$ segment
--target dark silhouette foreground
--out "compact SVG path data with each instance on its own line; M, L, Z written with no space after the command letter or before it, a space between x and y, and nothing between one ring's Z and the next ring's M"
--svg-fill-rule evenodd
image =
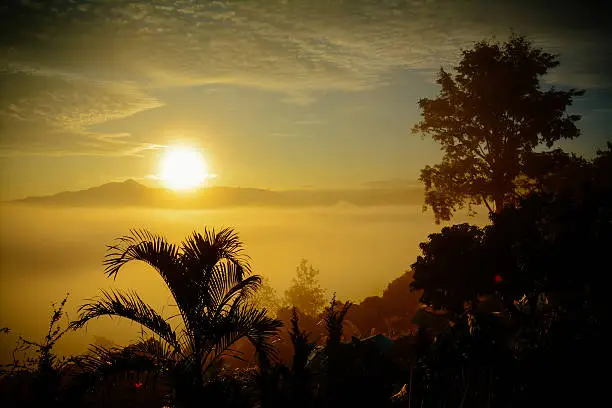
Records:
M610 267L608 254L612 234L612 143L597 158L554 183L557 187L532 193L518 203L492 216L491 224L483 228L463 224L444 228L421 244L422 254L412 266L412 274L397 280L378 301L364 301L358 307L381 311L392 305L399 310L410 307L410 288L419 292L422 307L412 318L413 326L400 333L381 335L356 334L350 320L354 305L333 300L318 317L280 308L278 316L286 325L247 304L250 296L258 287L258 278L250 275L235 234L230 230L193 235L178 248L149 233L135 233L111 247L106 263L108 275L114 276L127 261L146 260L163 276L183 310L182 336L135 295L109 292L82 307L80 317L70 326L77 329L90 319L111 314L131 318L149 329L153 336L122 348L93 347L91 354L60 362L52 356L52 342L40 348L30 367L5 366L0 385L4 406L55 406L160 406L195 407L210 405L221 407L385 407L495 407L592 406L608 394L604 376L611 353L605 333L610 321L606 272ZM246 359L241 365L231 364L234 356ZM51 326L60 320L56 311ZM250 349L240 346L251 342ZM366 318L358 324L368 325Z

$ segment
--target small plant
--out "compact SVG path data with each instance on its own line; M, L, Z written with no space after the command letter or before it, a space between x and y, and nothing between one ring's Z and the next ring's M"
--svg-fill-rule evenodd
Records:
M16 346L13 352L13 359L12 363L0 366L0 388L2 392L2 398L15 402L16 406L60 406L60 389L63 371L70 360L63 358L59 361L53 350L55 346L65 333L70 330L69 326L63 327L59 324L65 314L64 309L68 298L68 294L58 303L53 303L53 312L49 324L49 329L43 340L38 342L27 339L22 336L18 337ZM11 331L7 328L2 328L0 332L6 334ZM23 355L21 360L16 356ZM31 351L35 355L30 355Z
M294 306L292 310L291 328L289 332L291 342L294 348L294 355L292 368L294 372L302 373L305 369L309 357L316 347L316 343L309 341L309 333L299 328L299 318L297 312L297 310Z
M53 348L65 333L72 329L67 325L64 329L61 327L59 323L64 314L64 308L68 298L69 294L67 294L58 305L54 303L53 306L53 312L51 320L50 320L48 332L42 343L33 342L20 337L21 342L26 349L33 347L38 354L37 363L37 369L39 373L47 372L51 371L62 366L65 361L64 358L57 368L56 365L57 361L57 357L53 352Z
M59 364L56 356L53 352L53 348L66 332L71 330L67 324L65 328L61 328L60 321L65 314L64 310L69 294L68 294L58 303L52 303L53 311L49 324L49 330L41 343L27 339L22 336L18 337L17 344L13 352L13 363L0 366L0 374L12 373L20 371L26 371L40 374L52 372L61 368L67 362L64 357ZM5 327L0 329L0 333L9 334L11 329ZM17 358L17 353L24 353L23 361ZM33 349L37 356L30 357L29 353Z
M343 323L345 317L352 305L352 302L346 302L337 309L339 303L336 299L336 295L335 292L328 308L326 308L324 314L324 320L328 333L327 346L329 347L340 343L343 332Z

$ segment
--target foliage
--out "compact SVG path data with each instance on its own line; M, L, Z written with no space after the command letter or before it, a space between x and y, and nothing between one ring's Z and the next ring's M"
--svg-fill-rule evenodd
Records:
M532 153L526 157L524 171L524 177L517 180L517 190L522 193L533 192L544 192L553 193L561 190L575 179L587 176L583 173L587 171L589 164L585 159L574 154L569 154L559 149L555 149L550 151L544 152Z
M292 365L292 371L298 375L303 375L309 358L316 347L316 343L309 341L309 333L301 329L299 325L299 319L296 308L292 308L291 328L289 333L291 341L294 348L294 355Z
M539 298L589 285L591 294L597 290L597 265L604 261L605 247L609 239L612 205L609 180L612 145L607 150L598 152L598 156L591 162L581 165L581 171L555 181L561 187L555 191L548 188L524 198L516 208L508 208L492 216L492 225L484 228L463 224L443 228L440 233L431 234L428 242L420 244L422 254L413 265L414 278L410 288L424 290L420 301L435 309L445 309L461 315L467 305L473 305L484 296L496 294L508 309L523 297L533 308Z
M566 108L571 105L574 97L582 95L583 91L572 89L565 91L552 88L544 91L540 87L540 79L559 64L558 57L533 46L525 37L513 35L507 42L479 41L474 48L462 51L462 58L453 75L441 68L437 80L442 89L435 99L423 98L418 102L424 119L413 127L413 133L429 135L441 145L444 154L441 164L425 167L421 172L420 180L425 183L426 192L425 205L432 208L437 222L450 219L454 212L467 203L468 207L484 204L491 211L500 211L504 205L517 202L526 186L521 180L526 176L526 166L537 146L544 145L549 148L558 140L578 137L580 133L575 124L581 116L565 114Z
M22 362L15 360L11 366L11 370L22 369L35 371L41 374L45 374L62 367L62 361L57 361L57 356L53 353L53 349L58 341L70 330L69 326L62 328L59 322L65 314L64 308L68 298L68 293L58 304L52 303L53 311L49 324L48 330L42 342L38 342L19 337L16 352L27 352L33 348L37 356L33 358L27 358ZM8 334L8 327L6 331Z
M117 244L110 246L104 263L106 275L115 278L124 265L133 261L141 261L147 263L162 277L173 296L182 321L178 327L172 328L171 323L143 301L135 292L103 291L101 296L80 307L78 320L71 323L71 328L80 328L92 319L104 316L115 316L125 318L144 326L155 335L151 340L142 340L126 349L127 356L144 356L156 362L155 366L160 373L165 373L173 388L174 402L186 405L193 405L209 391L213 390L223 357L240 357L232 347L239 339L246 338L254 345L261 363L265 364L274 352L269 340L275 336L282 323L267 316L265 310L260 310L248 304L247 300L259 286L261 281L259 276L251 274L248 258L243 253L243 246L236 233L229 228L218 231L205 229L204 234L194 233L188 237L178 246L167 242L165 238L146 231L132 230L130 235L119 238ZM140 363L135 357L136 368ZM132 361L128 357L124 363Z
M334 293L329 305L325 310L323 314L323 320L328 334L326 342L326 347L334 346L340 343L342 337L344 318L353 304L350 302L340 303L336 300L336 296ZM341 306L338 309L337 306Z
M255 294L253 298L253 302L260 308L267 310L270 316L276 316L278 311L281 307L282 302L277 293L275 289L268 283L268 279L262 277L261 284L259 288Z
M281 363L276 365L273 369L262 374L268 378L259 378L258 382L260 385L262 406L273 407L289 406L294 407L309 407L316 406L317 393L313 373L308 364L309 360L316 348L316 343L309 341L309 333L300 328L298 312L296 308L293 308L289 333L290 342L293 347L293 357L290 367Z
M560 188L533 193L519 202L516 208L507 208L492 217L492 224L484 228L463 225L447 228L423 245L426 253L415 265L415 287L422 287L426 295L422 299L429 307L456 305L449 325L418 352L420 356L413 372L418 386L411 399L425 406L565 406L590 405L604 397L605 389L600 373L611 356L607 342L606 329L609 325L608 290L602 268L610 266L607 254L612 233L612 143L606 151L600 151L595 159L583 165L580 172L556 179Z
M21 405L39 406L43 404L47 406L58 406L65 402L61 382L64 370L71 364L72 360L64 358L58 359L53 350L58 341L70 330L69 324L62 328L61 321L65 314L64 308L68 299L68 294L58 303L52 303L53 310L47 333L41 342L30 340L19 335L17 345L13 353L13 363L0 366L0 389L5 396L7 392L12 393L10 398ZM2 328L1 333L10 334L9 328ZM22 355L24 359L18 360L17 355ZM29 355L30 351L34 351L34 356Z
M285 292L285 303L291 306L295 306L303 312L312 316L317 316L325 304L325 292L321 287L318 278L319 270L314 268L306 259L302 259L296 270L296 277L293 278L291 286Z
M420 301L436 310L444 310L459 315L463 313L466 307L476 303L479 297L492 291L494 283L493 271L487 267L485 252L483 247L484 231L478 227L465 224L461 224L443 228L441 232L429 235L429 242L419 244L422 253L412 266L414 273L414 279L410 286L412 290L423 290Z
M412 280L412 272L409 271L390 282L383 292L382 296L373 296L367 297L359 303L355 303L351 308L346 317L347 320L358 328L361 335L366 336L377 333L381 333L393 336L403 333L409 333L414 327L411 321L418 306L419 293L409 293L410 284Z

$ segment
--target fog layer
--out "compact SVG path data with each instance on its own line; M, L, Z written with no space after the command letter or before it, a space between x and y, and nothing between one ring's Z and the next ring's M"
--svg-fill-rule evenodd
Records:
M226 210L89 209L32 207L16 205L2 205L0 209L0 327L9 327L14 334L40 340L47 332L52 303L70 292L68 307L70 317L75 317L78 305L99 293L100 288L136 288L144 299L154 305L162 307L166 315L173 314L172 302L160 278L143 265L127 267L115 281L104 276L102 265L106 245L132 228L146 228L163 235L176 243L193 230L201 231L205 227L235 227L244 242L256 273L264 275L280 293L289 285L300 259L307 258L320 272L321 285L330 293L337 292L338 298L358 301L366 296L380 293L390 281L403 273L414 261L418 252L418 243L426 239L427 234L438 230L431 213L423 213L420 206L358 208L347 206L339 206L304 209L237 208ZM133 339L139 328L118 320L101 319L91 323L86 332L70 333L58 345L58 352L80 352L98 335L123 344ZM4 336L0 341L3 361L14 346L14 336ZM486 222L486 217L482 214L474 218L460 215L454 222L466 221L479 224Z

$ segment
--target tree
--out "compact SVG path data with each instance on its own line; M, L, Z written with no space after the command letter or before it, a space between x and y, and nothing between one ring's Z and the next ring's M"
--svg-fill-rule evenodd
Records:
M479 296L492 292L494 284L494 272L487 267L487 253L483 250L484 230L478 227L467 224L462 224L443 228L441 232L429 235L429 241L420 244L422 255L418 256L416 262L411 266L414 273L412 282L409 287L413 290L423 290L420 301L435 310L441 310L451 312L456 316L463 314L465 307L477 303Z
M278 311L281 307L281 300L277 294L276 290L268 283L269 279L262 277L262 281L260 287L255 295L253 300L256 305L261 308L266 309L270 316L276 316Z
M419 294L409 292L410 284L412 280L412 272L407 272L392 281L383 292L382 296L371 296L363 299L361 303L353 305L346 318L350 322L357 326L361 335L366 336L376 333L391 335L399 333L408 333L413 325L411 321L418 307Z
M292 308L291 327L289 334L294 350L293 359L291 369L295 399L293 406L304 407L312 406L314 395L312 384L312 376L308 367L308 360L316 348L316 343L309 339L310 333L300 328L297 310Z
M294 353L292 367L293 372L302 375L306 367L309 357L316 347L316 343L309 340L310 333L300 328L299 323L299 317L296 308L292 308L291 327L289 334L294 349Z
M424 254L413 266L415 271L413 287L423 288L423 301L432 307L455 308L459 314L464 303L475 305L453 320L453 324L436 333L436 339L416 377L433 405L452 405L445 402L453 398L460 399L462 406L491 406L491 395L494 399L493 405L513 406L564 405L588 405L599 399L606 389L604 381L599 374L610 359L608 328L610 314L609 289L606 272L610 267L609 251L612 232L612 142L606 151L599 151L595 159L580 164L580 171L568 177L564 174L552 175L558 188L554 190L551 185L520 200L517 206L508 206L498 213L491 215L492 224L484 228L462 225L444 229L421 245ZM492 309L477 301L483 295L496 301ZM426 371L437 373L431 377Z
M601 265L609 264L607 255L612 231L612 143L608 143L608 151L599 151L593 160L581 166L581 170L570 177L559 179L560 186L558 190L533 194L522 200L518 208L508 208L492 217L493 225L487 229L486 251L495 259L502 283L498 291L508 297L506 304L523 295L533 311L541 297L546 296L550 304L562 305L562 310L576 312L590 303L597 303L597 307L592 307L592 311L604 312L607 308L607 286L601 273Z
M491 217L492 224L484 228L463 224L443 228L440 233L430 234L429 241L420 244L422 254L412 266L415 276L410 288L423 290L421 302L435 309L446 309L461 315L465 305L475 305L484 296L494 296L500 301L498 305L518 315L516 305L532 314L542 302L573 313L592 303L591 312L606 316L607 287L603 282L600 265L607 265L607 248L610 244L612 220L612 142L606 151L599 151L593 161L581 163L581 171L569 178L559 177L555 184L560 184L556 191L545 190L532 193L520 200L517 206L507 207ZM589 320L598 320L590 315Z
M557 56L543 51L523 37L514 35L504 43L485 41L477 42L473 49L464 50L454 75L441 68L436 81L442 88L436 99L422 98L418 103L424 119L413 127L413 133L429 135L440 144L444 155L441 163L423 168L419 179L426 185L425 205L432 208L437 222L450 219L454 212L467 204L470 211L473 205L484 205L492 212L499 212L504 205L516 202L520 192L517 184L525 172L525 164L537 146L544 145L549 148L558 140L578 137L580 132L576 125L581 116L565 114L566 108L572 104L573 97L582 95L584 91L574 90L540 89L540 78L559 65Z
M104 262L106 275L115 278L124 265L133 261L147 262L163 279L175 300L181 323L173 329L170 322L142 300L136 292L126 292L118 290L103 291L101 296L81 306L79 310L79 318L70 325L74 328L80 328L92 319L104 316L115 316L128 319L143 326L154 334L153 340L145 339L129 348L140 356L145 355L159 363L160 371L169 373L177 400L184 404L195 403L202 395L224 356L233 356L232 346L240 339L246 338L253 344L261 361L266 359L274 351L268 340L277 334L281 322L267 316L265 312L250 305L246 302L261 284L260 276L251 274L248 257L243 254L243 245L238 236L231 228L218 231L205 229L203 235L195 232L189 236L178 246L169 242L163 237L144 230L132 230L131 234L118 239L117 245L110 245Z
M296 277L293 279L291 287L285 291L285 300L290 306L294 306L303 312L311 316L317 316L325 304L325 293L318 280L319 270L313 268L313 266L304 258L296 269Z
M350 302L341 303L337 301L335 292L328 306L325 309L323 315L323 321L327 330L327 336L323 355L325 356L325 374L326 378L324 382L323 393L328 403L323 405L333 407L343 405L342 396L347 394L346 376L342 369L346 367L347 356L347 349L343 345L341 341L342 339L345 317L352 305Z
M326 347L329 349L335 347L340 344L342 338L344 321L345 317L352 305L351 301L343 302L337 302L335 292L327 308L326 306L323 316L323 320L327 329ZM339 309L335 308L339 305Z

